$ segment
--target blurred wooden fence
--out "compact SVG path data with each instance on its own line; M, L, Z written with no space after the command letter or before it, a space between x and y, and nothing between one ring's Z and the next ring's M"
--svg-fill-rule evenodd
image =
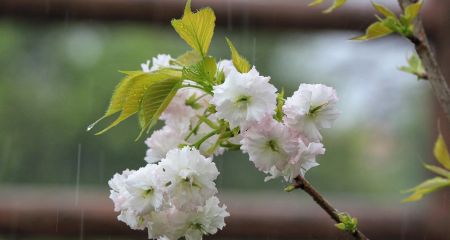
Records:
M113 206L108 197L109 193L105 191L82 189L78 191L74 188L63 188L23 187L22 186L0 187L0 235L13 239L29 236L63 236L83 239L96 237L113 238L127 237L145 239L146 231L137 231L129 229L126 225L116 219L117 215L113 210ZM270 193L254 193L250 194L226 192L220 196L222 202L228 206L231 216L226 219L227 225L225 229L213 238L241 239L245 238L260 239L347 239L347 235L337 230L333 225L333 221L304 193L285 193L281 191ZM341 198L334 198L333 201L339 209L344 209L360 220L360 227L372 239L436 239L445 239L440 231L448 226L445 220L437 218L438 214L403 205L399 207L388 207L367 198L352 197L351 199Z

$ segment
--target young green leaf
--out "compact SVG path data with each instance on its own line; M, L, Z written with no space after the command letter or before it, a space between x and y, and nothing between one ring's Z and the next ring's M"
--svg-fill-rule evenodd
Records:
M433 152L435 157L439 163L443 165L446 169L450 170L450 157L448 149L442 134L440 132L439 135L434 147L434 151Z
M324 0L314 0L314 1L308 4L309 7L310 5L310 7L322 4Z
M405 8L404 15L405 19L410 23L417 17L423 5L423 0L421 0L415 3L411 4Z
M397 17L391 10L384 6L380 4L378 4L374 2L372 2L372 4L376 10L382 14L386 17L390 17L397 18Z
M338 229L352 233L353 233L357 230L357 226L358 222L356 218L351 217L348 213L338 213L340 223L334 225L338 228Z
M204 8L195 13L191 12L191 2L192 1L188 0L185 9L183 17L180 19L175 19L171 21L172 25L181 38L190 46L195 50L203 57L207 56L207 53L213 36L216 18L212 9L210 8Z
M347 0L335 0L332 5L333 6L331 6L327 9L322 12L324 13L330 13L337 9L341 7L345 4Z
M139 74L131 78L128 88L124 92L125 97L123 101L122 106L121 113L117 119L106 128L95 134L97 135L101 134L107 131L118 124L136 113L140 110L140 104L145 93L149 88L153 84L158 81L176 77L181 77L178 72L168 69L163 69L157 72L145 73Z
M338 8L342 7L347 1L348 0L334 0L333 4L330 7L323 11L323 13L330 13ZM307 5L311 7L319 5L323 3L325 1L323 0L315 0L310 3Z
M212 86L216 73L217 69L217 65L215 59L211 57L206 57L201 61L196 64L183 68L182 74L184 79L188 79L197 83L203 86Z
M104 115L99 119L93 123L88 126L87 130L90 131L97 123L106 118L122 110L129 89L133 82L133 81L136 77L146 73L139 71L135 71L137 72L123 72L128 75L116 86L111 99L110 102L109 106Z
M140 135L146 130L149 131L157 122L159 118L162 113L167 107L172 100L180 86L182 81L181 78L169 78L167 79L162 79L159 81L154 81L144 95L140 107L140 120L142 129Z
M443 178L439 177L435 177L435 178L427 180L419 185L415 187L403 192L406 193L413 192L410 196L402 200L402 202L410 202L417 201L421 199L427 194L428 194L445 187L450 186L450 180L448 179Z
M415 75L420 79L425 79L426 77L426 72L423 66L420 58L415 54L412 54L408 59L408 66L403 66L398 69L401 70L401 71Z
M370 40L378 38L383 37L392 33L393 31L389 28L386 26L384 22L375 22L367 28L366 33L365 35L353 38L351 39L354 40Z
M226 40L231 52L233 65L234 65L237 70L242 73L246 73L250 71L251 70L251 66L247 60L240 55L235 47L231 41L227 38L226 39Z
M437 166L424 164L424 167L429 170L437 174L447 178L450 179L450 171L447 170Z
M200 54L197 51L191 50L179 56L175 61L175 63L180 65L183 66L187 66L195 64L202 60L202 58Z

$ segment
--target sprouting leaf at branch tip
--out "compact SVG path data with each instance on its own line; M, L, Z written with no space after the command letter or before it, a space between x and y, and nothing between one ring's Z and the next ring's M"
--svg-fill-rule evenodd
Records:
M358 37L353 38L350 40L356 40L361 41L370 40L383 37L392 33L393 31L387 27L385 26L384 22L375 22L368 27L366 31L366 34Z
M291 192L297 188L292 184L290 185L289 185L286 187L284 189L285 192Z
M414 187L410 189L402 191L402 193L408 193L413 192L410 196L402 200L402 203L408 202L412 202L417 201L421 199L426 195L436 191L444 187L450 186L450 180L440 177L434 177L436 178L429 179Z
M419 0L418 2L414 3L411 4L406 7L404 11L404 16L407 21L411 24L412 24L413 20L417 17L421 10L423 5L423 0Z
M323 3L323 0L315 0L307 5L310 7L311 7L319 5Z
M447 178L450 179L450 171L447 170L443 168L437 166L425 164L425 163L423 164L426 169L432 172Z
M371 1L371 2L375 9L386 17L392 17L396 19L397 19L397 17L391 10L384 6L373 1Z
M341 7L345 4L347 0L334 0L333 4L327 9L322 12L326 14L327 14L332 12L337 9Z
M441 132L439 130L439 134L434 146L433 153L437 161L448 170L450 170L450 157L447 145L446 144L443 136Z

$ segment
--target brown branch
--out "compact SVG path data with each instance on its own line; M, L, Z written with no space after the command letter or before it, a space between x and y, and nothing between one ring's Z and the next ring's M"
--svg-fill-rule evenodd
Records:
M341 223L338 213L340 212L334 208L327 200L323 198L321 194L303 177L299 175L299 176L294 179L294 183L291 185L296 189L301 189L310 195L313 199L336 223ZM356 239L363 240L369 240L360 230L356 229L357 230L353 233L349 233Z
M418 16L415 21L414 26L414 35L408 38L415 46L416 51L421 60L424 67L426 71L428 79L431 84L433 90L443 110L446 115L448 120L450 121L450 89L442 72L432 51L420 16ZM403 10L409 5L417 1L413 0L398 0L399 4Z

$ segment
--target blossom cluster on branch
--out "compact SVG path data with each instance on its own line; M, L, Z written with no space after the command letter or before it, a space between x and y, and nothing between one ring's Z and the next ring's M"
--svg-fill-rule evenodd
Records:
M231 51L231 59L217 61L207 54L213 35L215 16L210 7L192 13L189 0L182 18L172 20L172 25L180 36L193 50L175 58L163 53L140 65L142 70L123 72L127 75L116 87L105 115L87 129L91 129L99 121L120 112L118 118L98 134L103 133L133 115L137 114L141 131L140 136L146 133L160 120L164 122L164 127L153 132L145 142L148 148L145 158L147 165L137 170L126 170L109 180L115 211L120 212L118 219L134 229L147 229L150 239L178 239L199 240L205 235L214 234L225 226L225 217L230 215L216 196L218 192L214 181L220 173L212 159L228 150L240 150L247 154L258 170L267 174L266 181L278 177L290 182L299 175L303 176L311 168L318 165L315 158L325 152L320 131L324 128L329 128L339 115L336 105L338 100L335 89L321 84L301 84L291 97L285 98L284 93L270 83L270 77L264 76L244 58L240 55L230 40L226 39Z
M231 60L223 60L217 63L217 71L223 73L223 83L214 86L211 92L203 91L201 86L190 80L183 80L185 86L178 91L160 117L166 124L160 129L154 132L145 142L149 146L145 159L149 163L144 167L134 171L126 170L121 174L117 174L110 180L111 198L115 204L115 210L120 212L119 219L134 229L148 229L149 238L176 239L183 237L187 239L200 239L203 234L213 234L225 225L224 218L229 215L225 206L219 206L219 199L214 196L217 192L214 181L219 173L212 159L216 155L222 154L227 149L239 149L248 154L257 169L268 174L267 180L282 176L287 182L299 175L304 175L307 170L317 165L316 156L325 152L321 139L320 129L329 128L340 112L336 109L337 96L334 89L320 84L301 84L298 90L290 97L285 100L277 95L277 89L269 82L270 77L261 76L254 66L246 73L241 73L236 69ZM154 58L150 67L150 61L142 65L143 72L151 72L166 68L177 69L176 65L170 64L176 60L167 55L161 54Z

